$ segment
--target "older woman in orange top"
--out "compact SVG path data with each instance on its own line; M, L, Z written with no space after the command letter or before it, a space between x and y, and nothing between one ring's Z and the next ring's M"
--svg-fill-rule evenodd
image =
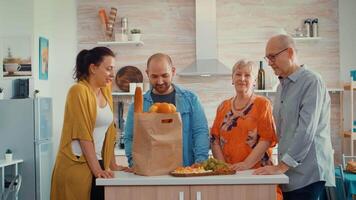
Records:
M214 122L211 131L211 145L213 154L215 158L224 161L229 164L232 169L237 170L245 170L271 164L271 147L276 145L277 140L270 101L265 97L254 94L253 90L256 80L256 76L254 63L250 61L240 60L234 66L232 72L232 83L235 88L236 95L229 99L223 101L218 108Z

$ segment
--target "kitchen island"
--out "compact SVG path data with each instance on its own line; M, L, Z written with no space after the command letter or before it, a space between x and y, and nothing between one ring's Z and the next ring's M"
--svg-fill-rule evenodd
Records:
M209 200L232 199L246 200L257 199L261 199L272 200L276 199L276 185L281 184L286 184L289 180L287 176L283 174L277 175L252 175L253 170L248 170L239 172L234 175L209 176L197 177L173 177L169 175L159 176L139 176L131 173L121 172L115 172L115 178L109 179L97 179L95 184L105 186L105 200L111 200L117 199L122 200L176 200Z

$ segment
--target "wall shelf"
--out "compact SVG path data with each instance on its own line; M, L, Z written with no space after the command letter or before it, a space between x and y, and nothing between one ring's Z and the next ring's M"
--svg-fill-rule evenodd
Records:
M100 41L96 43L99 45L106 45L110 46L111 44L111 46L126 45L130 45L143 46L144 44L144 42L142 41Z
M134 96L134 93L126 92L112 92L112 96Z
M346 131L346 135L344 132L345 137L349 135L350 138L351 156L354 156L354 142L356 139L356 120L354 114L355 102L354 101L354 92L352 91L356 90L356 70L352 70L350 74L351 78L350 79L350 85L349 83L348 87L344 87L345 89L346 90L350 90L350 124L351 126L350 131Z
M344 90L350 90L351 86L351 84L350 83L346 83L344 86ZM353 90L356 90L356 87L353 87Z
M276 91L277 90L270 89L266 89L264 90L254 90L255 93L275 93Z
M319 37L293 37L294 40L299 41L311 41L320 40L323 38Z
M277 91L273 89L266 89L264 90L254 90L255 93L274 93ZM328 92L341 92L345 90L342 88L327 88Z

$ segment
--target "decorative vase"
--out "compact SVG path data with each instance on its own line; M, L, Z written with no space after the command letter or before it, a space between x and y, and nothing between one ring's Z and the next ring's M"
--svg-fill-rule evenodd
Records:
M5 161L7 162L11 162L13 157L13 155L11 152L10 154L6 153L5 156Z
M141 35L143 34L131 34L131 40L137 42L141 40Z

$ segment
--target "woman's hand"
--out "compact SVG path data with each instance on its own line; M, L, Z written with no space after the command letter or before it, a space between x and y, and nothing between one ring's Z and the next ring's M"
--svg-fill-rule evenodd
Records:
M125 166L119 165L118 166L115 162L110 168L112 169L110 170L117 171L132 172L133 172L133 169Z
M114 175L113 171L107 170L98 170L98 171L94 173L94 176L97 178L113 178L114 176Z
M128 172L129 173L133 173L133 171L134 173L133 168L128 167L124 167L121 171Z
M230 168L230 169L238 171L242 171L245 170L250 169L249 165L245 162L238 162L240 163L236 163L229 166Z

